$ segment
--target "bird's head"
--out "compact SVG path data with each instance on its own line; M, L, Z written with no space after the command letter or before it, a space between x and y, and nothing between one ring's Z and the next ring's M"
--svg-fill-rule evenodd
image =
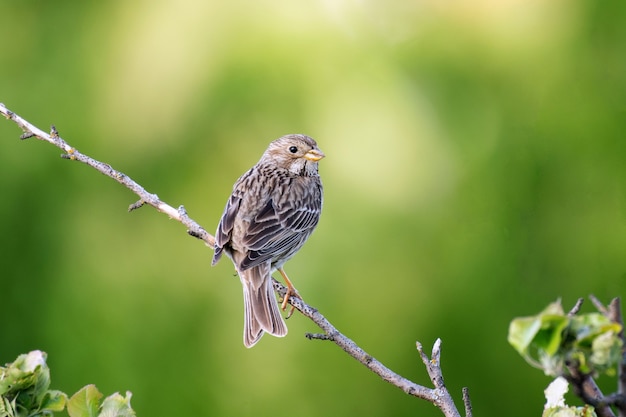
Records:
M314 139L302 134L289 134L271 142L261 159L261 163L268 163L287 170L299 175L309 175L317 173L317 162L326 156L318 147Z

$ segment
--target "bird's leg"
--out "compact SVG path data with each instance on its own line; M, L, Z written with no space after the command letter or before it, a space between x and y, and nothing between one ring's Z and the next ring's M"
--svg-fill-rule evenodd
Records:
M282 267L278 269L279 273L281 274L284 280L287 285L287 290L284 297L281 306L283 312L286 308L290 297L301 298L297 291L287 276L285 272ZM292 306L286 318L290 318L296 308Z

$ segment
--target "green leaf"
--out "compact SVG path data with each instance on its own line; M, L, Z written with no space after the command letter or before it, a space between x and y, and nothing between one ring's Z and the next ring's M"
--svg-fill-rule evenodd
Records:
M512 321L509 327L508 341L523 357L528 351L529 347L535 336L539 331L541 327L541 321L535 317L524 317L522 318L517 318Z
M102 405L102 410L98 417L135 417L135 413L130 404L130 400L132 396L131 392L127 392L125 398L118 393L113 394L105 399Z
M551 356L556 354L560 346L563 339L563 330L568 327L570 321L567 316L563 315L546 314L542 313L539 317L541 324L540 330L533 341L537 348L542 351Z
M9 400L3 396L0 395L0 416L3 417L15 417L16 415L15 409Z
M56 390L48 390L45 394L41 402L40 409L42 411L46 411L59 412L63 410L68 400L66 394L60 391Z
M508 341L532 366L543 369L546 374L553 375L558 375L562 366L562 358L556 356L563 341L564 330L568 327L570 321L563 311L560 301L553 302L539 314L535 316L518 318L512 321L509 328Z
M519 353L523 355L527 353L531 344L535 341L541 330L549 329L551 323L557 323L563 319L564 313L560 301L552 303L538 315L529 317L516 318L511 323L509 328L508 341ZM548 334L544 334L540 336L543 345L551 346L555 343L554 338Z
M87 385L80 390L70 398L67 404L67 410L70 417L98 417L99 404L100 400L103 396L94 385Z

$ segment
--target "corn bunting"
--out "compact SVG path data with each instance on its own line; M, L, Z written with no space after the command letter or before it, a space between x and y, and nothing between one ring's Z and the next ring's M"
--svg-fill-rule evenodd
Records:
M249 348L255 345L265 332L281 338L287 334L287 328L279 310L270 274L277 269L285 280L288 290L281 307L284 311L289 297L298 295L283 269L283 265L300 249L317 225L322 208L323 194L322 185L318 172L318 161L325 156L312 138L299 134L290 134L282 137L270 143L259 162L237 180L217 228L215 250L212 265L216 264L224 252L232 260L243 285L244 305L244 345Z

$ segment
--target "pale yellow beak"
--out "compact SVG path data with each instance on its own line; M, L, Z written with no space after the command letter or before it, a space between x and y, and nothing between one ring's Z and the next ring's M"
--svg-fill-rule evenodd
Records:
M307 152L303 157L308 160L315 162L319 161L320 160L325 157L325 155L320 149L316 148L314 148Z

